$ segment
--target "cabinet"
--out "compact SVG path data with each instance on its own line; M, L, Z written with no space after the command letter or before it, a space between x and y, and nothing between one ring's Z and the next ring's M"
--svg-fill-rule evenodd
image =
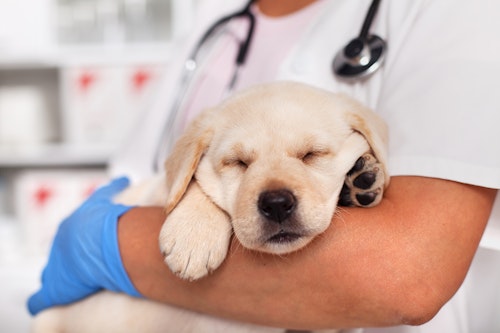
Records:
M39 189L63 186L72 176L87 184L82 187L96 186L97 178L105 179L105 168L109 157L158 92L160 80L167 74L173 41L182 38L190 28L196 0L37 0L5 0L0 3L0 222L25 220L26 210L32 209L29 202ZM66 206L64 199L72 196L66 194L56 206ZM56 196L49 196L44 201L47 205Z

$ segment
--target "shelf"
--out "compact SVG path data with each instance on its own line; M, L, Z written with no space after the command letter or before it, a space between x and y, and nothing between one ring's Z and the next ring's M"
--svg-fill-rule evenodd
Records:
M0 168L37 167L50 167L99 166L104 167L117 146L111 145L85 145L59 144L46 144L44 145L10 147L0 146Z
M125 44L109 45L105 46L101 45L71 46L61 47L60 49L58 62L60 66L83 65L88 64L97 65L101 64L106 65L120 65L144 63L152 63L165 64L169 61L172 50L171 45L167 43L136 43L134 44Z
M165 64L169 61L172 50L171 43L137 43L131 44L101 45L97 44L93 45L65 46L56 47L32 52L25 50L12 51L6 52L0 52L0 70L19 69L46 68L54 68L87 65L121 65L147 63L160 64Z
M54 68L59 66L56 55L52 52L48 51L46 52L38 51L34 53L32 52L22 51L24 52L18 51L20 52L1 52L0 57L0 70L9 70L41 68Z

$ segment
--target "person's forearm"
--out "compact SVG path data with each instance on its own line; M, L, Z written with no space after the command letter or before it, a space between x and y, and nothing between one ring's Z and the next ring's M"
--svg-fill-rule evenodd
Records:
M120 247L125 267L137 289L148 298L219 316L269 325L293 328L351 327L392 325L404 323L416 324L429 320L454 293L461 283L471 261L489 214L495 192L450 182L410 177L395 177L386 197L378 207L371 209L340 209L330 228L303 250L286 256L272 256L245 250L235 240L224 264L210 276L196 282L185 282L172 275L165 264L159 250L157 237L164 219L163 208L140 208L124 214L119 224Z

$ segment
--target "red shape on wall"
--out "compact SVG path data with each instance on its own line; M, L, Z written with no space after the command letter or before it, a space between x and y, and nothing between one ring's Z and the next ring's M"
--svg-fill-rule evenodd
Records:
M43 185L42 185L37 188L33 194L34 200L36 205L41 208L41 207L45 206L48 200L53 196L54 192L50 187Z
M134 90L138 92L142 90L143 88L151 78L151 76L152 76L150 72L142 69L138 69L132 76L132 82Z
M80 91L84 92L88 91L91 86L93 85L97 78L95 74L89 71L83 71L78 78L78 87Z

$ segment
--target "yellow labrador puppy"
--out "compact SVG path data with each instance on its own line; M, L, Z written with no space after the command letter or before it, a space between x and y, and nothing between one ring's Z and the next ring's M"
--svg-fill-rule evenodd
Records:
M298 83L282 82L258 86L237 95L198 117L179 140L166 164L166 176L168 193L166 208L169 215L160 234L160 246L166 262L173 272L186 279L199 279L218 267L224 260L232 231L245 248L279 254L296 251L329 226L347 175L362 154L372 153L374 157L365 166L371 170L360 169L362 177L348 177L355 184L357 179L368 180L370 187L363 189L353 185L350 193L356 193L353 202L358 198L369 206L379 202L389 179L385 168L386 142L386 130L383 122L371 111L346 96L338 95Z
M255 87L237 94L216 107L206 111L196 118L177 142L166 163L166 174L142 187L132 187L116 200L127 203L164 203L168 214L159 237L160 248L170 269L181 278L191 280L202 278L220 265L226 256L231 236L235 235L243 246L249 249L277 254L284 254L300 249L329 226L338 204L370 207L378 204L389 181L386 165L387 130L385 124L376 114L350 98L298 83L288 82L276 82ZM37 332L218 332L283 332L282 329L260 327L216 319L144 300L131 299L127 296L103 292L74 305L43 311L36 320Z

